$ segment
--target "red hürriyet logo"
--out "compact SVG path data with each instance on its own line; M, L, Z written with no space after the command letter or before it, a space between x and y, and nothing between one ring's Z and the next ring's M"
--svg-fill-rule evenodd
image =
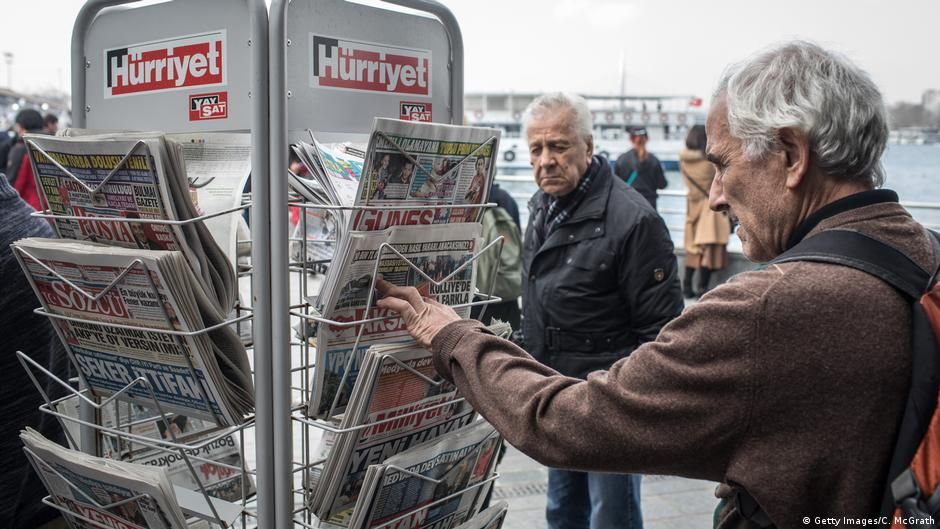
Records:
M313 60L311 83L312 87L427 96L431 95L430 73L431 61L431 51L321 36L311 34L312 56Z
M227 95L227 91L213 93L195 94L189 96L189 121L201 120L224 119L228 117Z
M426 122L432 122L432 104L423 102L410 102L402 101L400 104L400 113L399 118L402 120L406 120Z
M226 83L225 52L225 29L202 34L178 37L105 50L105 98L134 95L204 86L222 85Z

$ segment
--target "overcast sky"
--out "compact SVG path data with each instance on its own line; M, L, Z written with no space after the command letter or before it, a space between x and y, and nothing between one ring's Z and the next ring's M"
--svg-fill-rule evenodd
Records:
M940 87L940 39L940 0L715 0L708 2L685 0L444 0L460 22L466 50L466 91L530 91L567 90L598 94L619 94L621 79L621 57L626 68L626 94L651 95L663 94L709 96L724 66L770 43L791 38L807 38L845 53L871 74L889 103L903 101L919 102L924 89ZM78 0L2 0L3 26L0 30L0 52L13 52L12 87L25 92L55 87L68 90L70 37L73 20L81 4ZM0 62L0 87L9 85L9 70L5 61Z

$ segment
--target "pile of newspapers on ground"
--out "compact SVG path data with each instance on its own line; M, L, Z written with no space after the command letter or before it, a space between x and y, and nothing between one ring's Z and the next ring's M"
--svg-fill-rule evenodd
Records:
M330 206L316 212L325 222L306 229L306 239L333 242L330 264L318 295L306 300L319 317L316 333L316 361L307 416L330 424L338 433L326 432L319 454L325 462L308 470L309 508L324 526L363 528L499 527L505 514L505 503L480 512L488 499L501 439L435 370L429 352L412 341L400 319L377 307L377 277L396 285L416 287L422 294L454 307L462 317L468 317L475 292L474 258L484 249L479 220L494 176L499 130L377 119L363 158L348 146L300 143L293 148L310 173L308 178L290 175L293 190L313 205ZM508 324L493 321L493 332L509 335Z
M88 520L110 527L184 528L189 526L179 500L199 491L229 501L240 501L256 492L245 467L240 438L254 408L254 387L245 343L230 321L237 302L236 241L242 192L250 170L248 135L213 134L170 137L157 133L95 134L74 129L59 137L27 135L26 142L38 189L58 239L26 238L11 245L47 316L53 324L85 388L99 401L94 407L99 458L61 447L29 429L21 434L29 456L56 504L71 513L65 516L71 527L92 527ZM82 449L76 418L84 395L74 394L55 402L53 411L61 417L72 448ZM231 214L203 220L210 213L227 211ZM206 184L195 189L192 180Z

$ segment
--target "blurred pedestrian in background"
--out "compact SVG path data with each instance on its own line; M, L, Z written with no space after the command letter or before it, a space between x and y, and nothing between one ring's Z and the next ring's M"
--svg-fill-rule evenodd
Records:
M685 271L683 283L683 294L685 298L699 297L707 291L712 272L724 269L728 261L727 246L730 230L730 222L724 213L713 211L709 206L709 193L715 174L715 166L705 158L706 130L704 125L693 125L686 138L686 148L681 150L679 168L687 188L687 203L684 234L685 264ZM693 286L693 279L696 269L699 273L697 285Z

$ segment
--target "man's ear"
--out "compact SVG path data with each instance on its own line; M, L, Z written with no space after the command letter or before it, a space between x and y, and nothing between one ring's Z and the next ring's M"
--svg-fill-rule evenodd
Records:
M778 131L778 138L782 152L785 157L786 171L786 187L792 190L798 188L809 169L811 153L808 136L801 130L794 127L784 127Z
M593 152L593 136L589 136L585 138L585 140L587 146L587 150L586 152L588 165L590 165L592 160Z

